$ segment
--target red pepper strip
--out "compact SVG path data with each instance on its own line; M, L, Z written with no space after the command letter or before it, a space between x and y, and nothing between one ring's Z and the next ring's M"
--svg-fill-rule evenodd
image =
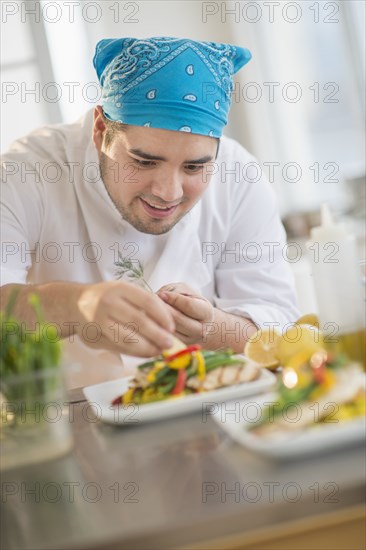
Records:
M324 382L325 378L326 370L325 364L324 362L319 365L319 366L315 368L313 373L315 381L319 384L321 384Z
M177 381L175 386L171 393L171 395L177 395L183 392L186 383L187 377L187 371L184 369L182 369L178 371Z
M112 401L111 406L117 406L123 403L122 402L123 395L121 395L117 397Z
M169 356L164 358L164 361L167 362L179 357L179 356L190 353L194 351L197 351L201 349L201 346L197 344L198 345L191 345Z

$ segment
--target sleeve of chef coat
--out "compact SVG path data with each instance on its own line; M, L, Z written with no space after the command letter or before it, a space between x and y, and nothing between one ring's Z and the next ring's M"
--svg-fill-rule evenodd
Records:
M279 329L289 322L294 322L300 315L297 306L297 300L293 274L286 255L286 235L279 216L275 193L263 173L258 172L259 164L237 143L235 153L236 159L245 164L252 163L258 164L240 172L247 174L248 179L235 182L228 188L226 199L230 204L230 221L224 251L215 272L216 296L215 305L221 310L241 316L249 317L259 327L274 326Z
M40 159L37 155L37 148L32 148L31 144L35 140L30 136L13 143L9 151L1 157L0 209L1 223L0 233L1 249L0 286L12 283L26 284L28 272L33 262L39 260L37 246L43 218L43 204L41 178L38 168Z

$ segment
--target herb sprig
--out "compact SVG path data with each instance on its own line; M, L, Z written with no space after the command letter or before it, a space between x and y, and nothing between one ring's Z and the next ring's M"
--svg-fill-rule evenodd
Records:
M117 279L121 279L125 278L131 282L139 282L144 288L150 292L153 292L152 288L148 284L144 277L144 270L142 265L139 260L132 260L129 258L125 257L118 251L118 259L115 263L116 268L117 266L116 275Z

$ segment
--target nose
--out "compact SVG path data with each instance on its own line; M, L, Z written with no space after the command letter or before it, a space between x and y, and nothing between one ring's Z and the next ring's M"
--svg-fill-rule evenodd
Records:
M176 170L166 168L158 171L154 174L150 189L152 195L167 203L177 203L183 196L183 176Z

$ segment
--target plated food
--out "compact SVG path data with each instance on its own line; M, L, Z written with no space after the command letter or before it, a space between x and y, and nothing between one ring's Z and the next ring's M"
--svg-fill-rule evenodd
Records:
M305 352L295 355L278 376L276 392L264 394L250 400L242 400L237 404L238 410L235 418L225 414L225 408L218 408L213 415L214 420L235 440L248 449L273 458L284 460L315 454L365 442L366 433L366 404L365 395L366 379L361 364L349 361L345 356L328 354L322 350L308 357Z
M330 347L332 341L321 332L318 318L313 314L307 314L291 325L281 334L272 329L260 330L249 338L244 349L245 355L255 361L262 367L271 370L282 369L278 374L278 385L275 405L263 410L260 421L252 428L256 433L270 434L286 430L292 432L320 422L337 423L343 420L356 418L365 414L365 378L361 364L351 360L346 354L335 353L334 346ZM299 417L294 421L285 413L291 407L300 411Z
M276 399L273 403L263 409L261 417L257 423L250 427L251 432L263 436L272 436L276 437L279 433L288 434L319 424L334 424L364 416L366 411L365 388L365 377L360 364L349 361L344 355L333 356L324 352L316 352L309 360L305 360L298 356L283 371L278 383Z
M129 389L123 393L116 396L112 402L112 406L125 405L132 403L140 405L215 390L221 388L253 381L259 378L261 369L259 366L241 356L235 355L232 350L210 351L202 350L200 345L186 346L178 341L174 348L166 351L160 356L138 366L135 376L131 381Z

